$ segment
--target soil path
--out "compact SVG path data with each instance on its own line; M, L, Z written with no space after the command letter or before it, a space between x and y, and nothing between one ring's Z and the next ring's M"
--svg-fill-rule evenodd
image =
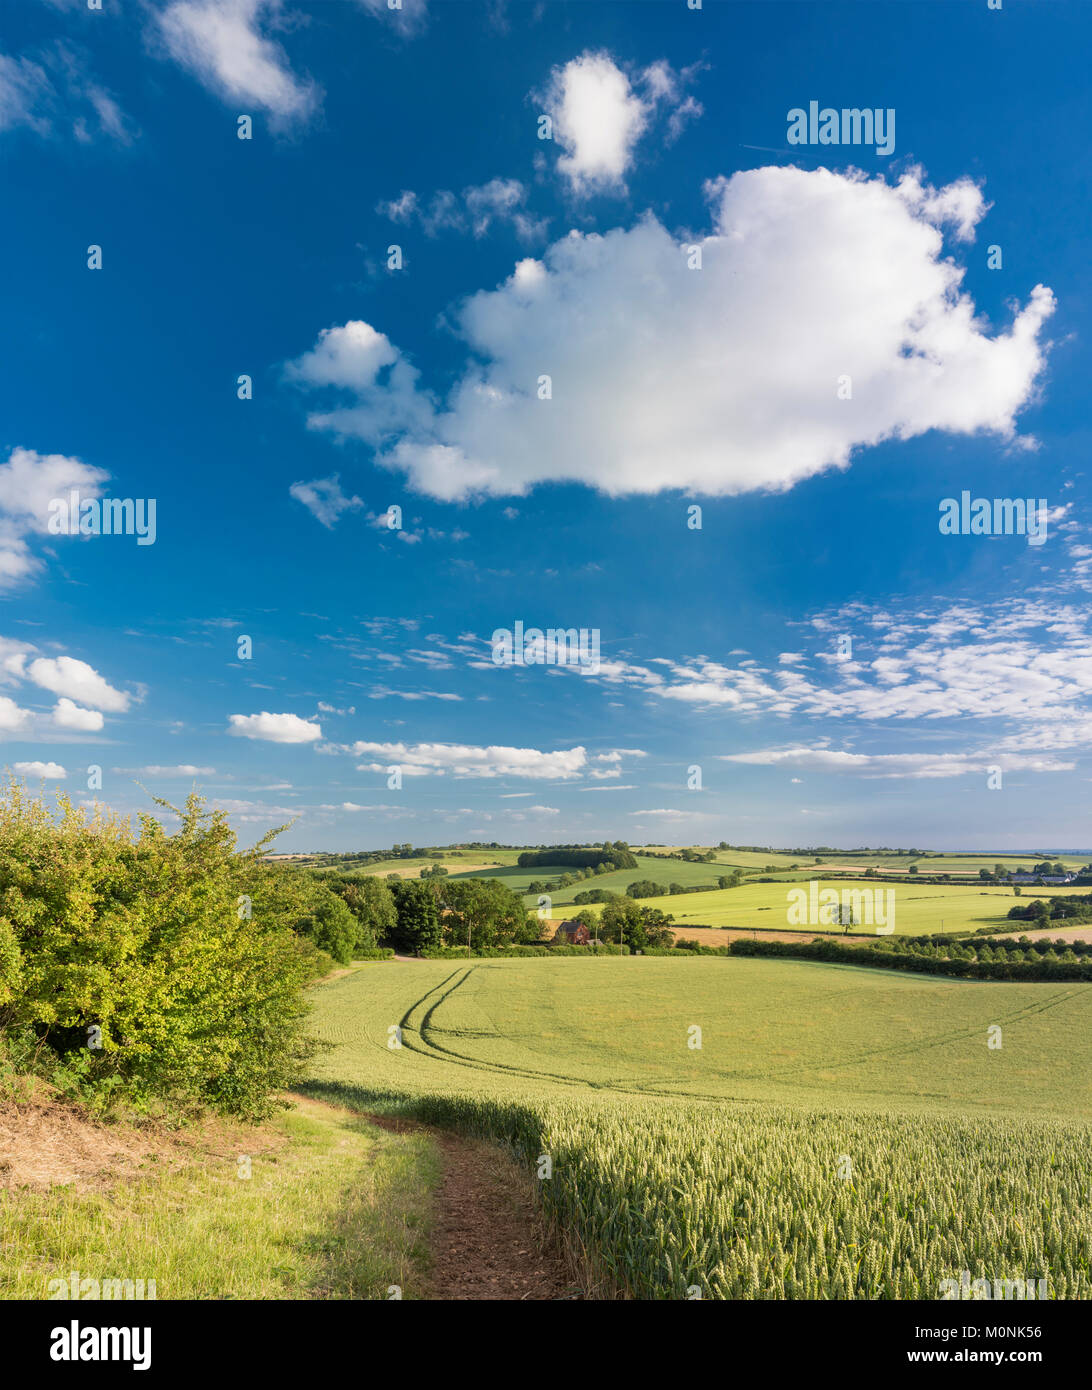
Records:
M527 1178L511 1158L497 1146L386 1116L368 1115L369 1121L389 1129L426 1128L443 1154L443 1176L436 1197L436 1214L431 1241L432 1271L426 1298L435 1301L543 1301L580 1299L583 1295L555 1241L550 1237L530 1197Z

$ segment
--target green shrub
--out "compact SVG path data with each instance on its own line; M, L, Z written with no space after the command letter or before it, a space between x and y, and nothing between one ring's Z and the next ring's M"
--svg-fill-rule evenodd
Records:
M190 797L171 836L150 814L139 816L139 832L101 807L89 814L60 797L58 817L14 783L0 804L0 950L8 998L0 1006L0 1030L30 1030L56 1059L66 1078L92 1100L118 1094L137 1104L160 1098L180 1107L209 1106L247 1118L268 1114L273 1093L293 1083L315 1047L303 1033L307 1007L301 991L314 970L315 950L272 913L255 912L243 886L254 878L256 852L239 856L224 812L206 812L199 797ZM21 970L21 981L12 987L12 969ZM13 939L22 961L12 955Z

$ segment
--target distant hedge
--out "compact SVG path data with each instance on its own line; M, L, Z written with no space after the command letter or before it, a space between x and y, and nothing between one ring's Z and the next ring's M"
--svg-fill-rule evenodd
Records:
M637 860L628 848L607 844L602 847L562 849L550 849L538 851L525 851L518 856L517 865L523 868L562 866L585 868L594 868L603 863L610 863L617 869L637 868Z
M976 959L954 958L883 946L848 947L832 941L818 940L807 943L738 939L731 944L730 953L734 956L759 957L785 957L847 964L859 967L886 969L982 980L1037 981L1092 981L1092 959L1058 960L1030 960L1025 953L1020 960ZM976 942L976 949L980 949L984 943Z

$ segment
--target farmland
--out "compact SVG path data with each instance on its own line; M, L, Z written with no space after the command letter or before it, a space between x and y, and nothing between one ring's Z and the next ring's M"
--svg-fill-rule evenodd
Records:
M439 854L421 853L406 857L394 857L372 861L361 861L350 855L308 856L304 862L311 867L337 870L342 873L383 876L394 873L402 877L418 877L421 871L440 861L452 874L471 871L488 871L498 867L514 865L520 851L516 849L470 849L445 847Z
M920 934L944 932L970 932L986 927L1007 931L1024 925L1011 923L1006 915L1014 903L1057 894L1088 893L1087 887L1024 888L1022 898L1016 899L1011 888L971 885L879 884L873 879L868 886L894 894L896 934ZM787 919L790 887L808 887L808 879L785 883L746 883L734 889L642 899L642 906L658 908L674 916L676 924L687 925L814 931L817 925L794 926ZM844 890L855 886L843 881L818 879L819 889ZM560 893L554 901L563 903L555 914L565 919L581 909L564 906ZM598 911L594 904L585 910Z
M879 974L847 967L787 961L632 958L372 965L316 990L319 1028L334 1047L314 1068L313 1092L364 1109L403 1112L508 1142L529 1166L549 1155L553 1176L538 1185L543 1208L588 1262L604 1291L654 1298L684 1297L696 1286L705 1297L936 1298L939 1281L959 1274L1046 1276L1056 1297L1091 1297L1092 1215L1084 1198L1092 1106L1092 985L991 984ZM988 1028L1002 1028L1003 1047L987 1047Z
M743 868L747 872L760 872L770 866L779 873L789 870L794 863L803 871L826 868L862 870L871 867L887 873L905 873L914 864L921 875L949 873L977 877L982 868L992 872L999 863L1006 872L1029 871L1038 862L1049 859L1075 871L1088 864L1092 856L1092 851L1076 854L1056 854L1044 851L1030 851L1020 854L981 851L964 853L928 851L912 855L905 851L801 850L792 853L772 850L747 851L729 849L716 851L716 863ZM643 847L658 853L680 853L680 847L656 845Z
M550 892L552 902L559 904L571 903L578 893L594 889L604 889L621 894L630 882L646 879L666 887L674 881L685 886L710 885L729 870L728 865L695 863L678 860L671 861L637 855L637 867L594 876ZM485 877L498 878L514 891L526 895L530 904L534 901L528 889L531 882L556 881L570 869L563 865L544 865L533 868L505 867L474 873L452 874L457 877Z

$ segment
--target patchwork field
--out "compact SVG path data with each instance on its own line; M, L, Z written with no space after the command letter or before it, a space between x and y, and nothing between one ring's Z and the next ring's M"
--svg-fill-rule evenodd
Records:
M1056 1297L1091 1297L1092 1211L1085 1198L1092 1119L1092 985L980 983L905 976L795 961L611 958L376 964L315 990L319 1028L334 1046L316 1068L311 1091L364 1110L399 1111L505 1141L531 1169L551 1168L538 1186L544 1210L584 1255L607 1289L648 1297L739 1297L936 1298L940 1281L969 1268L975 1277L1047 1277ZM998 1026L1003 1046L989 1048L987 1030Z
M599 888L622 894L630 882L644 879L667 886L674 881L684 886L714 884L717 878L729 872L731 867L726 864L704 864L681 861L667 861L637 854L638 867L595 876L554 891L550 895L555 904L571 903L578 893ZM568 866L558 865L525 869L517 867L504 867L478 873L466 872L460 876L498 878L514 891L523 893L532 906L534 900L528 893L528 885L534 881L556 880L571 870Z
M905 854L875 852L857 853L840 850L818 854L822 867L844 870L874 867L889 872L905 872L912 864L917 865L919 873L957 873L978 876L980 869L994 870L995 865L1002 864L1008 872L1030 871L1036 863L1046 859L1063 864L1067 870L1077 870L1092 861L1092 850L1081 854L1055 854L1044 851L1020 854L1000 853L927 853L916 856ZM792 855L771 851L748 852L731 850L717 851L717 861L754 871L772 864L778 870L787 870L794 862L803 869L815 867L816 852L805 851ZM646 846L661 852L678 852L679 846Z
M1059 894L1089 893L1088 887L1026 888L1018 899L1011 888L959 885L879 884L871 879L868 885L818 879L819 891L871 887L894 894L896 934L915 934L974 931L984 926L1018 934L1028 925L1008 920L1006 913L1016 903ZM772 929L814 932L817 924L798 926L788 921L791 887L808 888L808 879L797 884L775 883L745 883L734 889L642 899L642 904L671 914L679 925ZM581 909L561 905L555 915L565 919ZM600 911L595 904L587 910Z
M450 874L486 872L515 863L520 850L460 850L444 849L442 857L422 855L406 858L395 858L363 864L355 859L333 857L316 865L318 867L335 868L342 873L383 876L394 873L401 877L419 877L421 868L427 868L438 862L448 869Z

